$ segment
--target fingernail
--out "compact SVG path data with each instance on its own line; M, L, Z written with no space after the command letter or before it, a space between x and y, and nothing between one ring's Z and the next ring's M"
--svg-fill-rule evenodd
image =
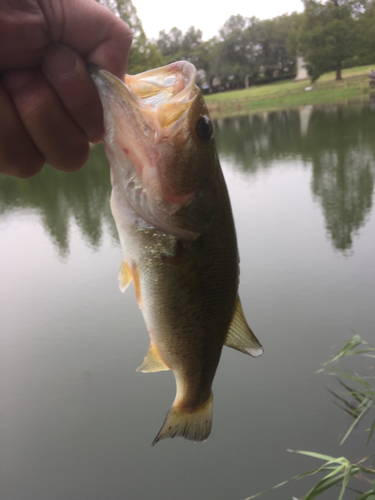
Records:
M34 72L31 70L24 69L26 70L10 70L3 73L2 78L3 85L9 90L17 89L27 84L34 76Z
M43 62L43 66L48 72L50 77L54 79L58 79L67 76L75 71L77 64L77 60L74 52L70 49L62 45L57 44L52 46L45 55Z

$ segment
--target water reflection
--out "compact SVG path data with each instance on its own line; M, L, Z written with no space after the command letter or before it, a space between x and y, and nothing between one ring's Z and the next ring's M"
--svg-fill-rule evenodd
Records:
M301 154L302 143L300 114L298 110L283 111L258 114L215 120L215 136L220 156L228 160L244 171L255 173L258 169L270 167L276 158L278 159Z
M75 220L87 244L94 249L99 248L104 224L108 227L110 234L117 239L117 234L114 222L109 207L109 198L111 189L108 162L101 146L95 146L91 153L89 161L85 167L76 173L68 174L60 172L46 165L41 173L29 180L20 180L0 175L0 216L7 213L23 209L34 211L40 215L43 225L62 257L66 256L69 251L69 231L71 219Z
M336 249L344 251L349 250L352 245L352 237L364 223L372 205L375 167L375 150L373 136L371 129L375 124L375 113L365 114L357 110L338 109L337 112L327 113L318 110L312 114L309 124L309 133L311 144L310 154L313 162L313 172L312 189L314 194L320 198L326 222L326 226ZM369 117L374 119L369 123Z
M215 126L219 154L244 171L255 173L258 169L271 167L275 160L288 157L292 163L293 158L302 158L305 164L312 164L312 179L311 188L314 195L321 204L325 218L327 231L335 248L345 252L351 248L353 236L365 222L372 206L375 169L375 144L373 133L375 126L375 114L370 107L356 108L337 108L313 109L309 107L298 110L291 110L217 120Z
M312 193L321 205L325 218L326 228L335 249L345 252L351 249L353 236L365 222L372 206L375 169L375 143L373 135L375 128L375 112L369 107L355 108L351 107L316 109L306 107L299 110L288 110L215 120L215 134L220 156L236 168L253 175L260 169L271 168L280 159L287 158L292 163L294 159L303 160L305 165L312 165ZM104 225L108 226L111 235L117 239L116 231L109 207L110 185L108 165L102 147L97 146L93 148L88 165L77 173L67 175L46 166L38 176L26 181L0 176L0 216L13 211L23 209L33 210L40 214L45 228L63 257L68 254L69 248L69 228L71 219L75 220L88 244L95 249L100 245Z

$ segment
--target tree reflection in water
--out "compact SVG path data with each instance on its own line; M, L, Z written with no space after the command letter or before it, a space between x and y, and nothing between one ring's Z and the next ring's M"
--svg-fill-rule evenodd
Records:
M37 176L26 180L22 180L0 175L0 215L19 210L27 209L35 212L40 215L44 227L58 250L60 256L65 257L69 252L69 229L71 221L75 220L86 242L94 249L99 249L104 225L108 227L111 236L117 240L117 231L110 211L109 200L111 189L108 161L101 146L95 146L92 151L87 165L77 172L69 174L60 172L46 165Z
M350 107L327 107L319 109L308 107L298 110L279 111L214 120L215 135L220 157L250 175L255 174L258 170L271 168L281 159L302 160L305 165L313 165L311 191L321 204L326 222L326 228L335 248L344 252L350 251L353 236L366 221L366 216L370 213L374 188L375 162L375 143L373 135L375 128L375 112L368 106L360 108ZM108 227L110 234L117 240L116 229L110 212L109 201L111 189L108 162L101 146L95 146L92 150L89 162L84 168L73 174L62 173L47 166L36 176L27 180L20 180L0 175L0 217L7 213L25 209L34 211L40 215L44 226L62 257L69 253L69 229L71 220L75 220L87 243L94 249L99 248L104 226Z
M366 216L370 213L374 188L375 162L375 143L373 133L375 129L375 112L369 107L356 108L352 107L326 107L318 110L310 107L299 110L280 111L225 119L215 121L215 132L220 156L235 164L245 172L254 173L259 169L270 168L277 159L301 159L306 165L311 164L313 169L312 192L321 203L326 222L326 228L335 248L344 252L350 250L353 236L366 221Z

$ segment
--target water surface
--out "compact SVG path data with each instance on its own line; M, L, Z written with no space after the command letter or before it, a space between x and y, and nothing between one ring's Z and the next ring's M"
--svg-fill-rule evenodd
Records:
M143 374L135 372L148 348L148 336L132 288L123 295L118 291L117 276L122 257L108 202L110 187L108 165L101 147L93 148L89 164L76 174L63 174L48 167L27 182L0 176L0 280L1 498L5 500L135 500L149 498L156 500L239 500L319 464L286 452L287 448L305 449L354 459L371 451L364 451L365 435L359 431L341 448L338 444L351 420L335 406L325 386L334 387L334 382L313 372L352 336L353 330L369 341L374 340L375 250L374 178L375 174L375 111L365 108L309 108L227 119L215 122L215 136L232 201L241 258L240 296L247 319L266 351L258 360L225 347L214 383L214 416L212 436L200 445L179 439L161 441L152 449L150 445L174 399L175 383L172 373ZM298 482L263 498L289 498L303 496L311 482Z

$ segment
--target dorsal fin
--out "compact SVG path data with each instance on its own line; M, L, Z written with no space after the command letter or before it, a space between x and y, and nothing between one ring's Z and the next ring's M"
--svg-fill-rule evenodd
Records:
M163 361L160 357L154 344L151 341L149 348L145 357L141 365L137 368L137 372L138 371L146 373L151 372L166 371L170 369Z
M255 357L260 356L263 352L263 348L251 330L247 323L244 315L239 297L238 296L234 314L224 344L225 345L232 348Z

